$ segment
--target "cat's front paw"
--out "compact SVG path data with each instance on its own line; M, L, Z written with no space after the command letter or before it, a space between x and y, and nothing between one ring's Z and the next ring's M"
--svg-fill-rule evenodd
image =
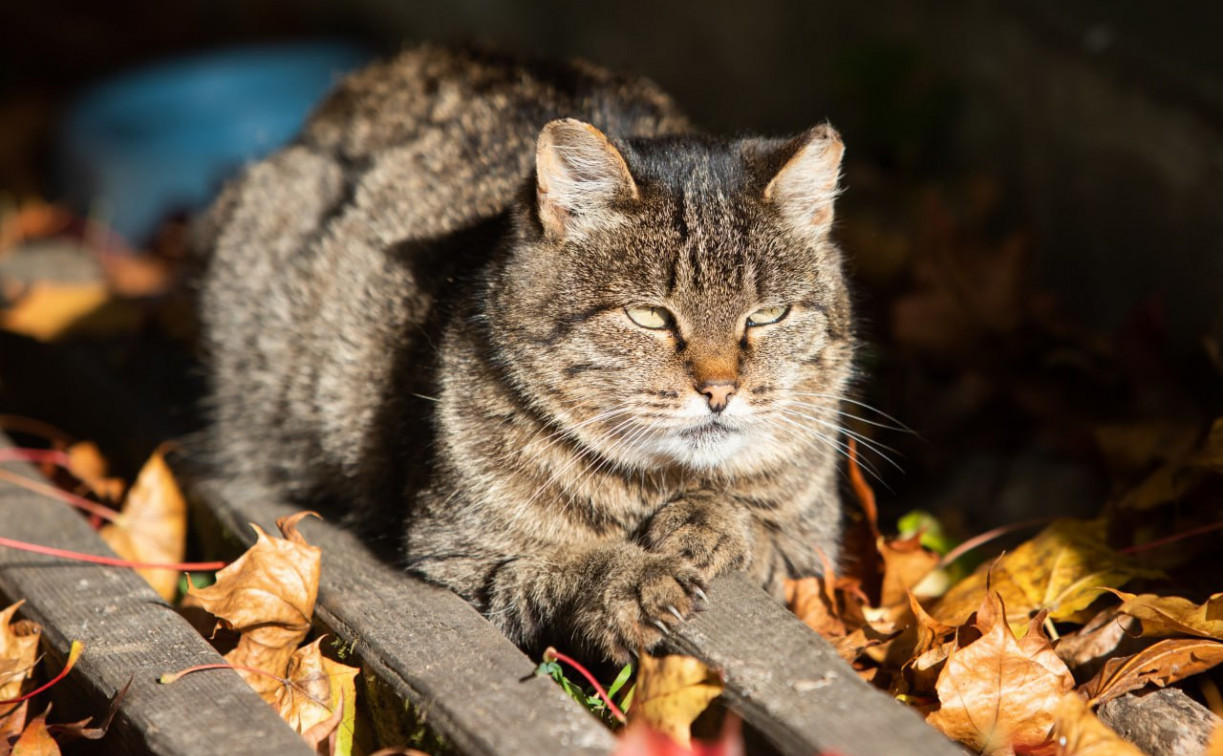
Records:
M578 610L577 630L584 640L595 646L617 663L627 663L639 650L652 648L668 634L674 626L688 617L703 599L706 583L702 573L685 560L679 557L639 553L631 560L617 563L613 572L605 575L600 587L592 586L587 599Z
M746 516L712 500L698 499L674 501L657 512L652 519L645 535L645 546L651 552L677 556L686 560L701 572L706 581L726 571L745 568L751 557L750 523Z

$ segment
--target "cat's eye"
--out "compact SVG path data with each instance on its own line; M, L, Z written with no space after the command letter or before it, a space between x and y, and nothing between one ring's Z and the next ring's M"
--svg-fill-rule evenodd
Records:
M784 318L788 313L790 308L787 306L774 306L761 308L750 314L747 319L747 325L750 327L767 325L775 323Z
M638 326L649 329L658 330L669 328L674 324L674 319L671 313L663 307L647 306L630 306L625 308L626 315Z

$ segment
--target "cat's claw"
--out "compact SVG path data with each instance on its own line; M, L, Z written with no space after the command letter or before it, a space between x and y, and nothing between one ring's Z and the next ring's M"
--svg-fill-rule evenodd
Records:
M674 606L668 605L667 607L668 611L680 621L683 622L685 618Z
M708 597L704 590L703 590L698 586L693 587L693 592L704 604L708 604Z
M662 622L658 620L651 620L652 624L658 628L662 632L664 636L669 636L671 633L670 629Z

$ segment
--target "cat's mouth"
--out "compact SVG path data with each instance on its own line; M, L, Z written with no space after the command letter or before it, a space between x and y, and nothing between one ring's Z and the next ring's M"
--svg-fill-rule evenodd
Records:
M686 440L696 443L706 443L720 441L738 432L738 430L715 419L704 423L700 425L682 430L679 435Z

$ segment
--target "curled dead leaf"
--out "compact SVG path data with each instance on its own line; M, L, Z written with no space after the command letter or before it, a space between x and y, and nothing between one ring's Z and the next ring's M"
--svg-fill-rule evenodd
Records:
M1005 619L1005 607L998 594L988 594L975 615L980 637L955 647L949 654L936 682L940 708L929 715L926 720L949 737L985 754L1004 754L1047 746L1057 701L1074 687L1074 678L1053 650L1041 627L1044 615L1033 618L1024 637L1018 640Z
M289 661L286 675L287 684L281 687L276 704L281 717L315 748L335 736L339 740L346 740L351 747L356 696L355 679L360 670L339 663L323 655L320 646L324 636L294 652Z
M1223 593L1214 594L1205 602L1199 605L1181 597L1148 594L1136 595L1117 590L1112 590L1123 602L1117 611L1140 620L1142 626L1141 635L1151 637L1184 634L1207 638L1223 639Z
M1223 663L1223 641L1197 638L1173 638L1159 641L1137 653L1127 657L1109 659L1096 676L1083 685L1080 692L1089 699L1090 705L1099 705L1119 696L1150 684L1163 687Z
M268 673L274 677L239 672L264 699L276 706L281 686L276 678L284 678L290 659L310 629L317 593L321 562L319 549L306 543L294 527L304 513L287 521L286 538L272 538L256 525L252 525L257 534L257 542L236 561L218 573L216 583L203 589L188 589L204 608L240 634L237 646L225 656L234 665L255 667Z
M723 690L721 675L694 658L678 655L654 657L642 652L640 656L638 676L632 706L629 712L630 722L642 721L651 728L668 736L678 743L687 746L691 741L690 725Z
M27 620L12 621L13 615L24 602L19 601L0 612L0 700L16 699L21 693L23 685L31 678L37 660L42 628L37 624ZM18 703L0 706L0 742L23 731L26 722L27 702L23 701Z
M155 451L140 472L125 500L118 517L101 529L100 536L120 556L131 561L155 563L179 563L185 558L187 526L187 503L165 458L163 447ZM166 601L172 601L177 593L178 572L168 569L141 568L136 570Z
M61 750L47 728L46 717L50 710L49 705L47 711L30 721L13 747L11 756L60 756Z

